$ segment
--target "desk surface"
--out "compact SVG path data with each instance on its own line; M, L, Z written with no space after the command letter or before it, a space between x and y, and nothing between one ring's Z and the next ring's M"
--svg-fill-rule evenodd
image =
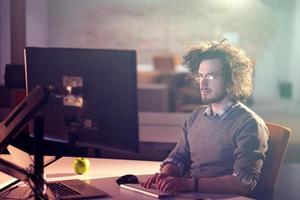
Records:
M72 164L75 158L71 157L60 159L46 168L45 171L48 182L49 181L59 180L76 179L74 178L83 180L92 185L104 191L110 195L110 197L100 199L107 199L130 200L134 199L149 200L153 200L153 198L140 194L122 189L116 184L115 180L120 176L127 174L133 174L138 175L140 180L142 181L146 179L148 174L153 174L159 171L159 162L151 161L121 160L115 159L104 159L90 158L91 166L89 173L82 175L76 175L72 167ZM189 193L187 194L183 194L177 197L170 198L172 199L198 199L202 198L213 199L236 199L245 200L249 198L239 196L229 195L222 195L194 193ZM0 184L12 178L0 172ZM5 155L0 157L10 160L9 156Z
M83 175L77 175L74 171L72 166L75 159L74 157L66 157L58 160L49 166L45 168L46 178L49 181L60 179L60 180L75 179L87 180L111 177L116 177L121 176L125 174L133 174L140 175L153 174L159 171L159 166L160 162L152 161L125 160L117 159L109 159L89 158L91 164L90 169L88 173ZM2 183L11 179L12 177L0 172L0 189ZM0 157L10 161L14 161L9 155L2 155Z

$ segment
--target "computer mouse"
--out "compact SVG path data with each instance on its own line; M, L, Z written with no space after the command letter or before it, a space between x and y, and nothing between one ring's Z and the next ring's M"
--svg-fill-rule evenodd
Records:
M124 175L118 178L116 181L118 185L130 183L139 183L139 181L137 177L137 176L130 174L126 174L128 175Z

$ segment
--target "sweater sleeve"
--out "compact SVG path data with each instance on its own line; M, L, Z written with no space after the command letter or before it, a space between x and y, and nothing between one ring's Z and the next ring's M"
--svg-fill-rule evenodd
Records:
M268 130L264 122L251 118L245 121L237 133L235 140L236 148L234 152L234 160L235 158L233 169L233 175L238 177L241 182L246 185L250 187L252 191L256 185L258 181L265 156L268 146L267 144L268 140Z
M162 162L161 167L166 164L168 163L172 163L176 165L178 168L180 172L180 176L184 176L189 169L191 164L190 154L190 150L189 145L187 134L188 134L188 130L189 119L188 119L183 123L182 133L176 146L175 147L164 161Z

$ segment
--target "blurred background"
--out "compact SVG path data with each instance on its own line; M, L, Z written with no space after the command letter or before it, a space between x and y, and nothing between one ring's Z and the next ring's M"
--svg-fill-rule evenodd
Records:
M12 107L23 95L18 96L18 91L22 91L22 73L19 69L24 65L23 56L23 47L28 46L54 47L95 48L124 49L133 49L137 51L138 88L139 108L141 112L189 112L201 104L197 89L191 86L191 82L186 77L187 71L181 64L181 59L189 45L198 41L209 40L220 40L225 37L232 43L242 48L251 58L255 65L254 94L247 104L267 121L278 123L292 129L292 133L285 162L291 165L284 165L284 171L291 171L293 164L300 162L300 109L298 105L300 101L300 58L298 54L300 47L300 41L297 37L300 33L300 0L198 0L88 0L0 0L0 69L1 97L0 105L3 109ZM299 166L291 177L296 182L300 180L300 171ZM281 176L279 184L286 186L287 174ZM12 91L7 91L5 84L20 89ZM275 198L287 197L283 190ZM296 193L295 184L287 186ZM288 199L297 198L295 194Z

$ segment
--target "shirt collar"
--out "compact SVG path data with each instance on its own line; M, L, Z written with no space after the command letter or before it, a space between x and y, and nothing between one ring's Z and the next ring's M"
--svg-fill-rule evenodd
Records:
M213 113L211 106L212 105L207 105L207 106L203 114L205 115L203 116L207 116L211 118L218 118L223 119L228 115L228 111L232 106L235 103L231 101L232 102L230 102L221 110L219 112Z

